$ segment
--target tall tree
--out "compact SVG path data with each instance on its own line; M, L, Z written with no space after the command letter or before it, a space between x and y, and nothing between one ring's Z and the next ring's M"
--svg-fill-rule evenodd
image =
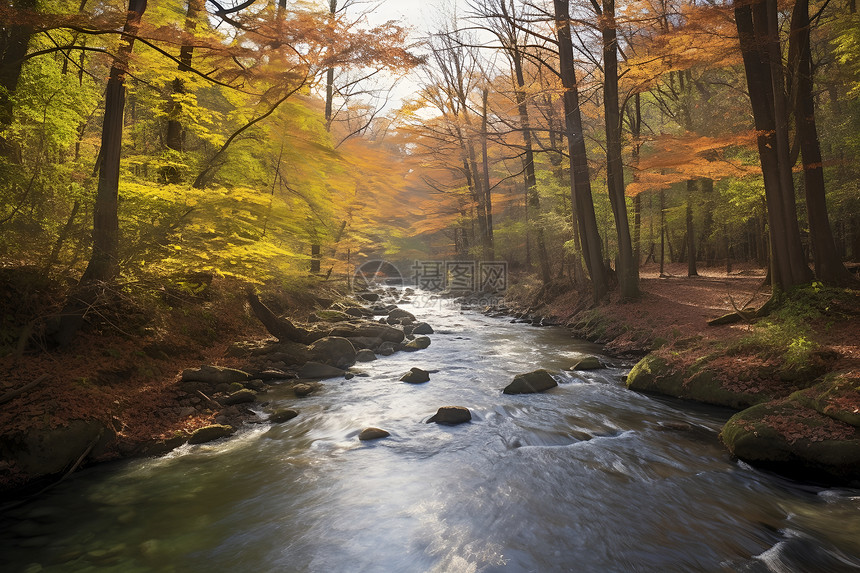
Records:
M779 35L776 0L733 0L733 6L757 135L757 143L764 181L768 215L771 252L771 277L775 292L810 282L812 276L804 257L798 225L788 140L788 118Z
M84 283L96 280L108 280L117 272L119 236L118 207L118 194L126 89L129 60L142 17L147 5L147 0L129 0L127 16L123 29L121 42L117 55L111 68L105 93L104 118L102 130L98 185L94 213L92 254L82 279Z
M15 161L14 147L6 136L5 131L11 126L13 119L13 96L17 88L23 64L33 30L32 15L26 12L36 10L36 0L14 0L10 6L15 9L14 20L9 24L4 23L0 31L0 155L9 160Z
M815 105L813 93L813 75L810 40L809 0L796 0L792 13L790 25L789 54L791 88L789 92L793 98L797 138L799 139L803 170L803 177L815 273L816 277L825 284L847 286L857 281L846 269L837 251L827 211L825 191L824 169L815 118Z
M578 220L582 247L586 265L592 281L593 298L596 303L608 294L608 283L606 270L604 266L601 241L594 209L579 98L579 94L573 55L570 12L568 0L554 0L554 16L557 33L560 70L560 75L564 90L564 104L569 156L571 165L571 198Z
M607 185L616 228L619 253L617 268L621 296L624 300L639 297L639 280L638 263L634 260L634 256L627 213L623 167L621 137L622 119L619 96L617 23L615 13L615 0L602 0L602 10L595 0L594 6L598 13L599 25L601 31L603 52L604 92L604 115L606 139L607 173Z

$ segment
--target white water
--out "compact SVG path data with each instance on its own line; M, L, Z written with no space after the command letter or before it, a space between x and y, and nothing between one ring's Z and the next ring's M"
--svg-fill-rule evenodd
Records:
M284 424L250 426L230 440L182 448L165 457L101 466L82 472L39 499L0 520L0 571L351 572L689 571L812 572L860 571L860 491L816 488L793 483L732 461L716 437L731 412L649 397L628 391L620 380L628 365L585 373L558 373L559 387L538 395L505 396L501 390L515 374L541 368L558 371L599 348L571 338L563 329L530 327L467 312L436 302L432 308L405 307L437 329L427 350L399 354L355 367L369 376L325 381L321 393L297 400L275 388L265 397L273 406L298 408L300 416ZM467 406L473 422L453 427L423 423L443 405ZM412 366L438 370L427 384L413 385L397 381ZM392 437L373 442L359 442L357 432L370 425L387 429Z

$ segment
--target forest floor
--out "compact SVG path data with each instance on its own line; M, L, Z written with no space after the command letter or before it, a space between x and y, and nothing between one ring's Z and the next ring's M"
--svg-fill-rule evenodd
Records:
M181 403L178 383L182 370L207 364L239 368L241 359L228 356L227 349L236 341L265 339L270 336L247 308L242 285L215 279L208 300L192 298L142 303L126 302L125 315L105 313L99 328L87 328L71 346L61 351L12 352L0 358L0 490L24 483L29 479L4 459L3 440L18 439L34 431L61 427L76 419L97 420L115 430L120 445L104 453L101 459L121 458L146 443L190 432L214 422L215 413ZM743 268L727 277L723 269L699 269L700 277L686 277L686 267L669 265L663 278L651 267L642 268L642 298L634 302L604 304L583 313L579 295L562 291L549 301L532 305L531 311L550 316L580 332L608 342L607 351L617 355L640 356L658 346L706 347L709 341L727 342L748 335L753 327L746 323L709 328L706 321L743 305L760 306L770 294L762 285L764 274L760 269ZM834 350L834 369L860 371L860 323L855 305L854 320L821 321L813 326L817 345ZM329 304L342 293L329 286L309 293L300 288L281 296L281 304L272 309L301 322L311 311ZM3 403L6 394L37 380L41 381L29 390ZM4 300L3 306L14 305L15 300Z

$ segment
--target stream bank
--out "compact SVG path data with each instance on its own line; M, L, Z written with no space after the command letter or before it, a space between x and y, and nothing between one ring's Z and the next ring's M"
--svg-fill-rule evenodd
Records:
M518 321L566 325L579 338L603 343L606 354L639 359L627 378L627 386L632 390L734 409L738 413L728 421L720 436L730 453L747 462L804 480L857 486L860 482L860 324L860 291L811 287L766 319L732 325L706 326L708 320L729 312L738 301L749 301L753 306L762 304L769 294L761 289L763 273L745 268L733 276L703 272L700 277L662 276L643 271L642 298L628 304L615 300L595 308L569 289L544 289L528 283L509 299Z

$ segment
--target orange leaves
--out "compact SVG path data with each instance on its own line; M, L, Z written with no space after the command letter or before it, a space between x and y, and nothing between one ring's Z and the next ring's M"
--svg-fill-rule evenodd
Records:
M627 186L626 193L630 197L645 191L666 188L675 183L690 179L707 178L718 180L727 177L742 177L756 174L760 172L759 164L747 165L738 159L731 157L731 151L740 148L754 148L756 135L755 131L748 131L738 134L720 137L709 137L689 133L682 136L660 135L644 146L645 154L638 166L639 170L635 181Z

